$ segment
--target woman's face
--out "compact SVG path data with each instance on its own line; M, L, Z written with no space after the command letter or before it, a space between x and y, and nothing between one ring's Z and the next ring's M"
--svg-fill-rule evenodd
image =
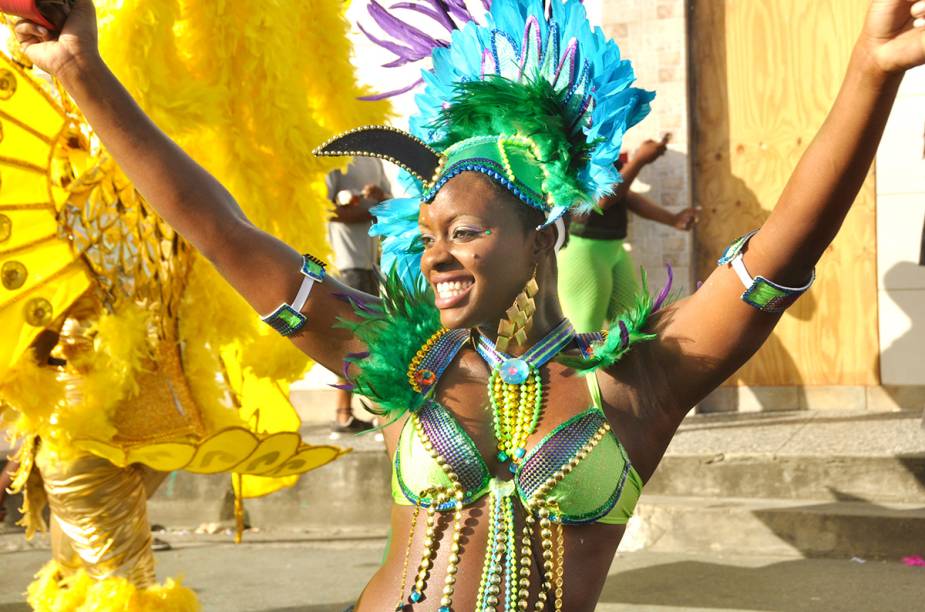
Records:
M536 260L534 241L537 232L527 229L516 207L521 205L492 184L489 178L477 172L465 172L450 180L440 191L432 203L421 207L419 223L424 251L421 264L422 272L434 291L442 325L448 328L463 328L497 324L532 275Z

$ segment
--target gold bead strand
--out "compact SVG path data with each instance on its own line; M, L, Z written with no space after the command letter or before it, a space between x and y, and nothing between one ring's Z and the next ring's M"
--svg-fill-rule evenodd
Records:
M535 428L535 421L538 420L534 418L535 404L535 399L537 391L536 382L534 377L530 376L521 387L519 400L518 423L518 429L515 439L515 459L518 464L522 462L524 456L518 457L516 455L518 449L526 449L527 441L529 437L533 432Z
M517 605L517 609L521 611L525 611L529 609L529 603L532 568L532 533L535 523L535 519L532 513L532 509L528 507L525 513L525 521L522 531L520 554L520 566L518 571L519 575L518 583L519 595Z
M543 571L541 592L547 595L547 597L538 598L534 609L537 611L544 610L548 594L552 592L554 587L553 580L554 565L553 560L554 555L553 548L551 524L549 517L549 509L545 506L541 506L539 510L540 521L539 521L542 556L543 557L542 566Z
M413 511L407 544L403 562L398 602L394 608L396 612L400 612L404 609L405 605L404 595L407 583L407 575L413 541L417 522L421 508L420 504L416 503Z
M563 610L564 584L565 562L564 531L560 516L556 529L557 533L557 540L555 580L555 611L560 612Z
M496 496L492 501L494 506L493 516L494 522L494 541L488 543L492 548L491 557L493 561L491 570L488 576L488 582L486 592L486 607L491 610L496 610L500 601L505 545L503 502Z
M482 612L487 604L488 588L490 578L491 558L493 555L493 547L491 551L487 550L483 564L483 568L476 600L476 612ZM495 494L491 492L488 502L488 527L489 531L486 549L494 546L494 540L495 510L494 498Z
M455 590L456 577L458 572L458 567L460 560L460 545L462 522L462 516L464 493L462 489L458 487L454 490L453 498L455 498L454 507L454 520L450 554L448 558L447 572L445 578L443 592L438 612L451 612L452 600Z
M432 497L430 505L427 507L426 520L425 518L426 526L424 542L424 550L418 567L418 571L415 583L415 587L411 592L409 599L410 603L418 603L423 599L424 593L431 568L433 564L432 558L435 544L436 522L436 507L441 503L440 496L446 501L446 494L442 492Z

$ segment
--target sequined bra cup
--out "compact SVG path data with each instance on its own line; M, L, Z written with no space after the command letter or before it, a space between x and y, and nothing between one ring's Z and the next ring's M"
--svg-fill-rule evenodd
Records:
M526 507L544 506L558 509L550 514L551 521L567 524L592 523L625 524L632 514L642 489L642 481L630 462L623 447L611 430L601 407L600 394L594 373L586 377L594 406L560 424L529 451L512 476L517 495ZM394 457L392 476L392 497L396 504L428 506L433 502L428 492L453 488L449 474L455 475L464 493L463 504L469 504L489 493L492 478L487 466L474 443L451 413L432 399L405 423ZM447 501L438 511L453 509L453 501Z

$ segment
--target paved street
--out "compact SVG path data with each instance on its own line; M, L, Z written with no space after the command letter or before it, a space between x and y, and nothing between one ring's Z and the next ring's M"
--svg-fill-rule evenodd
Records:
M789 557L741 557L637 552L620 555L615 561L598 612L651 611L846 611L907 612L920 609L925 595L925 568L907 567L895 562L862 562L847 560L811 560ZM227 536L165 536L175 544L174 550L158 553L160 576L185 575L187 583L198 591L206 610L228 612L340 612L358 594L381 558L384 542L380 539L335 541L292 539L262 532L238 547L228 542ZM23 548L17 534L0 535L0 578L0 612L26 612L20 593L32 575L48 558L47 550Z

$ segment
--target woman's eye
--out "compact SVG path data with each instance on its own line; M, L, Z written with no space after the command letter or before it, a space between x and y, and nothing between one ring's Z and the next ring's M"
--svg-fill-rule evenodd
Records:
M480 234L481 233L476 230L468 228L459 228L454 231L453 235L454 239L470 239Z

